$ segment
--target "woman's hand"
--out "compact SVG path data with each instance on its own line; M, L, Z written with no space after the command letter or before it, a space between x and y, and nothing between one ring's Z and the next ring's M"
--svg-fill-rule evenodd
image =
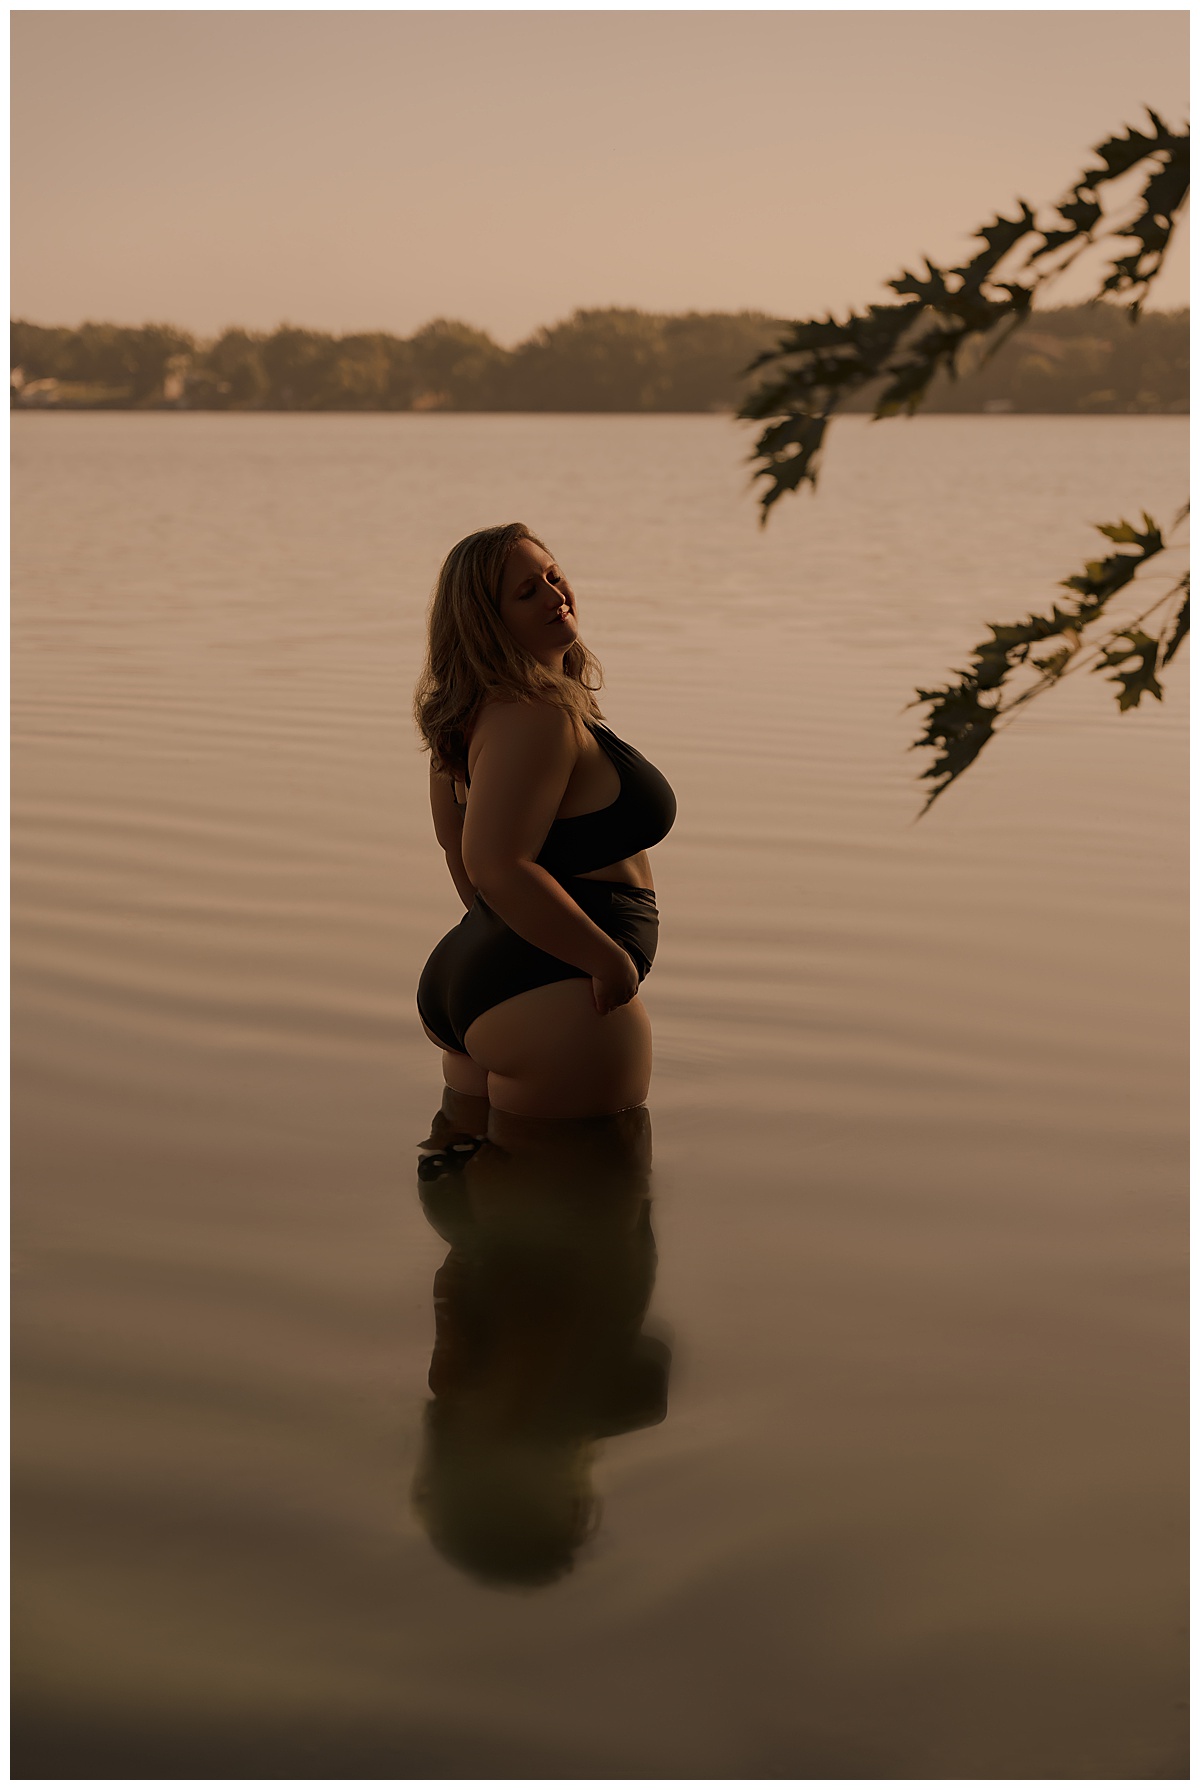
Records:
M598 1012L603 1015L628 1003L638 993L639 981L637 968L627 951L614 944L614 955L611 964L601 973L592 977L593 999Z

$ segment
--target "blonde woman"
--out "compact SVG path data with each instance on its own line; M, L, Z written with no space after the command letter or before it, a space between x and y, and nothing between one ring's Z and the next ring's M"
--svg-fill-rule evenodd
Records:
M500 1111L535 1117L597 1117L642 1104L648 1091L651 1063L650 1024L637 992L654 959L659 921L647 849L663 839L675 818L675 798L663 774L605 726L594 693L602 682L599 664L580 640L576 596L551 552L522 523L474 533L453 547L440 572L430 609L428 657L414 703L418 727L431 756L430 795L435 832L467 914L433 950L420 979L416 1003L426 1034L442 1049L446 1084L463 1095L484 1096Z

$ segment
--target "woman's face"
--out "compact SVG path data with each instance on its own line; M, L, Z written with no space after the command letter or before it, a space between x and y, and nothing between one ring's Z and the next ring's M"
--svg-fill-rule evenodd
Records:
M499 599L499 613L511 634L542 664L561 671L564 655L579 635L575 596L556 561L546 550L529 539L521 539L510 551L502 576Z

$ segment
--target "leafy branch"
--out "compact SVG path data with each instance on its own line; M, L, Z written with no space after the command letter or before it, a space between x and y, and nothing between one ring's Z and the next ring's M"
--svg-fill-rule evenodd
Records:
M987 624L992 637L974 647L970 668L957 671L957 682L932 691L918 690L913 706L929 704L923 731L913 748L933 748L937 756L921 777L934 783L921 813L972 763L1012 712L1077 670L1121 668L1108 681L1120 685L1117 697L1119 711L1138 706L1144 694L1163 700L1156 673L1171 661L1187 632L1190 613L1188 573L1132 621L1112 629L1099 641L1084 634L1102 620L1112 596L1132 583L1144 566L1170 545L1154 521L1144 513L1141 531L1126 521L1096 526L1113 545L1133 547L1086 563L1084 571L1062 580L1059 586L1077 594L1074 604L1054 603L1048 615L1034 615L1019 623ZM1027 688L1006 700L1003 692L1012 675L1027 665L1040 675ZM1143 624L1182 595L1182 602L1168 613L1156 635L1146 633ZM1044 657L1033 657L1035 648L1057 638L1064 643ZM1187 513L1185 508L1175 520L1176 527Z
M873 305L838 324L832 317L791 323L775 345L755 358L744 372L773 367L777 375L754 389L736 414L740 419L767 422L750 459L760 462L752 477L769 481L760 498L762 524L781 495L816 483L820 455L830 418L849 395L874 382L884 383L874 411L876 418L917 411L939 370L956 378L969 354L988 359L1031 314L1035 295L1064 272L1085 250L1099 243L1131 242L1136 246L1114 257L1096 296L1126 295L1133 319L1161 265L1189 187L1189 135L1171 130L1147 107L1152 132L1129 129L1095 147L1102 166L1084 171L1044 225L1024 199L1014 220L998 216L975 234L984 246L962 266L944 270L926 257L923 277L906 271L888 283L901 302ZM1147 176L1131 207L1105 212L1106 187L1140 167Z
M1121 296L1133 322L1162 263L1189 188L1189 135L1171 130L1147 107L1151 131L1128 129L1095 147L1101 166L1084 171L1044 224L1022 198L1015 219L999 216L975 233L984 246L962 266L944 270L926 258L923 277L906 272L888 283L900 302L872 306L839 324L831 317L794 323L745 372L772 367L776 375L752 391L737 416L767 423L750 458L761 463L752 477L769 481L760 497L762 525L780 496L815 484L829 420L849 395L878 382L875 418L916 413L939 371L955 379L964 365L981 365L1032 315L1035 296L1095 244L1130 243L1126 252L1115 254L1092 302ZM1125 522L1097 526L1115 546L1135 549L1088 562L1084 571L1060 582L1079 600L1016 624L988 624L992 638L975 647L971 665L940 690L919 690L912 706L930 705L916 747L932 748L937 756L921 776L934 784L921 813L974 761L1012 712L1083 666L1114 672L1119 711L1137 707L1145 694L1163 699L1157 674L1174 656L1191 622L1187 575L1132 622L1110 631L1098 644L1085 633L1099 623L1111 598L1167 545L1157 525L1144 513L1142 531ZM1146 177L1133 204L1105 209L1111 184L1140 168ZM1040 674L1028 689L1004 699L1010 677L1026 664ZM1143 624L1180 594L1182 601L1158 634L1147 633ZM1063 643L1039 659L1033 649L1055 639Z

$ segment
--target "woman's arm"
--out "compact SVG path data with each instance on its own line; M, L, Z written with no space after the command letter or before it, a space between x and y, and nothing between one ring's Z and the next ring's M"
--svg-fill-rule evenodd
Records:
M490 703L477 724L470 800L462 837L462 855L466 875L497 914L521 937L595 978L625 973L629 955L584 913L552 875L534 862L557 812L579 753L568 715L550 704Z
M464 867L462 846L463 832L463 810L455 804L453 780L430 768L430 802L436 836L445 853L448 867L458 893L467 909L472 905L476 891Z

